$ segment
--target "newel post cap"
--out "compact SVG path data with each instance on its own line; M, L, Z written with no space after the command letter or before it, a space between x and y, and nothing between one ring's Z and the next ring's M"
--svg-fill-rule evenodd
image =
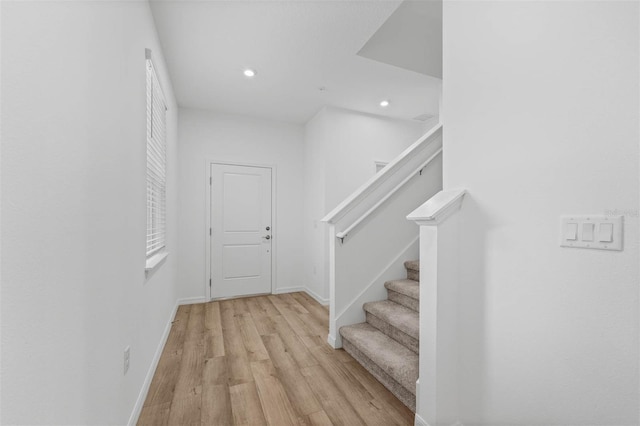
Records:
M419 207L407 216L407 219L415 222L420 226L436 226L444 221L453 213L460 209L466 190L464 189L453 189L440 191Z

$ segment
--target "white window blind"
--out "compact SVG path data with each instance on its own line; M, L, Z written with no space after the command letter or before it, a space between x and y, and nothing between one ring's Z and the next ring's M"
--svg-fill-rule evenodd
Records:
M150 257L163 249L166 244L166 106L161 88L148 50L147 52L146 68L147 104L147 164L146 171L147 193L147 225L146 256Z

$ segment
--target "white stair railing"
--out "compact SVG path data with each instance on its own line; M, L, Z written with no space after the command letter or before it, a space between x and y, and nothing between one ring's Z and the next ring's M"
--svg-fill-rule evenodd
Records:
M383 282L404 277L403 261L418 258L418 234L414 225L406 221L406 216L442 188L442 125L438 124L403 152L382 170L341 203L322 220L329 225L329 237L327 258L329 263L330 319L328 342L334 347L341 347L341 341L338 331L341 326L364 321L363 303L386 298Z

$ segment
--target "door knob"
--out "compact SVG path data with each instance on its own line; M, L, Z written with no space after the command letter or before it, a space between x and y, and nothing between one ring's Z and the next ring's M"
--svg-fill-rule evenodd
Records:
M270 237L272 236L268 235L263 238L266 238L268 240L272 238Z
M266 229L268 231L271 229L270 226L267 226Z

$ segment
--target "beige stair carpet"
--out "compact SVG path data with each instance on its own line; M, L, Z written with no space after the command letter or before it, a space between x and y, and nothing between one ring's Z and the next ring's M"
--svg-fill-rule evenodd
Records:
M388 294L388 300L366 303L363 307L366 314L366 322L340 328L344 349L349 353L388 389L409 408L415 412L416 381L418 377L419 327L419 261L408 261L404 263L407 271L407 278L390 281L384 284Z

